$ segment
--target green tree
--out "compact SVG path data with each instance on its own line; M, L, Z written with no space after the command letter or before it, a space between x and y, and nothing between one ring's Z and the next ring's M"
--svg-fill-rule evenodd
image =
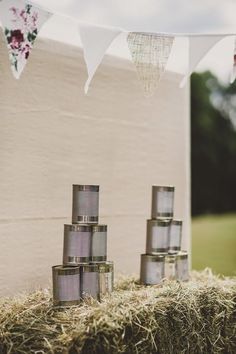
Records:
M220 213L232 211L236 211L236 131L233 124L234 114L236 117L236 84L231 85L226 87L221 84L213 74L208 71L200 74L193 74L191 81L191 142L192 204L192 215L208 213Z

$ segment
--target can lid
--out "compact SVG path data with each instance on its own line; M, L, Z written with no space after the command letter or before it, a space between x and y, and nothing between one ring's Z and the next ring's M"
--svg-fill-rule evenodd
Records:
M162 253L154 255L145 254L141 254L141 258L147 260L151 262L163 262L165 258L165 255Z
M107 232L107 225L92 225L92 232Z
M52 269L53 273L57 273L59 275L72 275L79 274L80 272L80 266L71 266L55 265L57 266L53 266Z
M159 219L148 219L147 222L148 224L152 224L154 226L169 226L171 224L171 220Z
M179 219L173 219L171 222L171 224L176 225L181 225L182 227L183 221Z
M167 186L159 186L153 185L152 188L153 191L168 191L173 192L175 189L175 187L171 185Z
M100 192L99 191L99 185L81 185L73 184L73 190L84 191Z
M91 232L92 230L91 225L79 224L64 224L64 231L70 232L68 231L83 232Z

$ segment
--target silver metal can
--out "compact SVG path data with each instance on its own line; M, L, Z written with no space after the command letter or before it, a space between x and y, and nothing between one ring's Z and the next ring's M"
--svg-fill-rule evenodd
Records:
M189 266L188 253L185 251L181 251L176 257L176 279L182 281L188 281L189 279Z
M177 256L173 254L174 255L166 255L165 258L165 279L170 280L175 280L176 278L176 260Z
M75 266L81 263L85 263L91 261L91 252L92 234L92 230L90 225L70 224L64 224L64 237L63 260L63 265Z
M149 254L157 254L162 252L164 253L168 253L169 243L169 242L170 220L147 220L147 228L146 247L146 253Z
M91 254L93 263L94 262L103 262L107 260L107 225L93 225L92 228L92 249Z
M80 267L64 267L60 265L52 267L53 287L53 302L54 306L69 306L78 305L80 301L81 297L80 284Z
M182 230L182 224L183 224L181 220L172 220L170 226L170 236L169 249L169 253L179 253L177 252L181 250Z
M99 213L99 185L73 185L73 195L72 218L72 223L89 223L94 224L98 223Z
M175 190L173 186L152 186L152 219L156 219L160 218L169 219L173 218L174 202L174 190Z
M143 254L142 253L141 258L141 259L140 280L141 284L149 285L153 285L160 284L162 281L164 277L164 265L165 257L162 255L151 255Z
M112 292L113 291L114 275L114 266L113 262L103 262L105 263L100 263L98 264L99 274L99 294L100 298L104 295Z
M99 268L98 264L93 263L95 264L91 264L83 265L81 267L81 295L84 300L87 297L91 297L100 300L99 285Z

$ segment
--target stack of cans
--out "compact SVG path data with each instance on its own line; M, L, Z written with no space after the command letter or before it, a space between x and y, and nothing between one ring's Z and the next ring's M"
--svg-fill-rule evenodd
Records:
M161 283L163 279L187 281L188 279L188 254L184 251L181 252L182 226L182 220L174 220L174 194L175 188L172 186L152 186L152 204L151 219L147 220L146 247L146 253L141 255L141 259L140 280L142 284L149 285L155 285Z
M65 306L78 305L83 298L92 297L99 300L107 293L112 292L113 288L113 273L114 275L113 262L107 262L107 225L99 225L99 186L95 185L73 185L72 224L68 224L64 225L63 265L56 266L52 267L53 283L53 300L55 306Z

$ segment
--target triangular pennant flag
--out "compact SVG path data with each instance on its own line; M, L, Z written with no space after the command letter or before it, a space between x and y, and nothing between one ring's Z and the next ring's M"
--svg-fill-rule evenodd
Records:
M48 12L38 8L33 5L22 0L2 0L0 3L0 19L2 23L9 53L12 71L15 78L19 79L22 72L27 62L30 53L33 47L36 38L43 24L50 18L51 14Z
M231 74L230 81L231 84L235 81L236 77L236 36L234 39L234 43L233 58L233 65Z
M135 64L138 76L143 85L144 91L146 96L151 96L158 85L158 83L165 70L170 53L173 45L174 37L148 33L130 32L127 37L128 46L130 50L133 63Z
M215 35L213 36L195 36L189 37L189 66L188 73L185 75L180 84L180 87L183 88L187 82L188 79L199 63L208 52L214 45L225 37L226 36L219 35Z
M80 23L79 28L84 53L84 57L86 64L88 73L88 77L87 81L85 85L85 93L87 94L89 86L95 73L103 58L108 48L112 42L115 38L117 36L121 33L121 30L116 28L102 27L93 26L88 24Z

